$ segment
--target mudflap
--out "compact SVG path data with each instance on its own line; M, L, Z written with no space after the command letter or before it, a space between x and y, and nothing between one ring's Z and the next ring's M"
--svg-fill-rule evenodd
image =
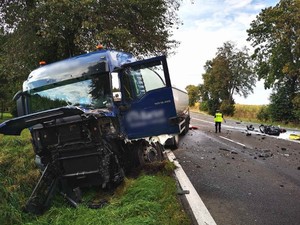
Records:
M179 145L179 135L177 134L175 135L174 135L165 142L165 146L168 148L172 149L170 150L174 150L178 149Z

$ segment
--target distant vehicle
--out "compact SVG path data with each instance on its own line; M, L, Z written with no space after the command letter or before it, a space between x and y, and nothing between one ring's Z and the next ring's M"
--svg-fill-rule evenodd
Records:
M17 93L14 98L17 102L18 117L0 124L0 133L8 135L19 135L23 129L29 128L32 136L33 146L36 156L36 162L42 171L42 175L26 205L26 211L38 214L43 213L49 206L54 193L59 190L75 207L80 200L80 188L88 186L98 186L105 188L116 185L123 181L125 173L135 167L163 159L164 144L167 142L176 148L178 144L178 135L188 132L190 119L187 93L172 87L167 64L166 57L161 56L140 61L136 61L130 53L103 49L98 51L74 57L43 66L31 72L23 85L23 90ZM113 93L115 87L121 93Z

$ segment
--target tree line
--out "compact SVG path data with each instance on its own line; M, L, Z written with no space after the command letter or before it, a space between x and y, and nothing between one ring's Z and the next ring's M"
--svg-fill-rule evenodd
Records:
M237 94L245 97L252 92L256 80L264 79L264 84L266 89L273 89L269 98L270 104L262 108L257 117L262 120L299 123L300 121L300 0L281 0L276 6L263 9L252 22L247 32L248 36L247 41L249 41L254 49L254 53L250 55L248 49L244 48L242 50L236 49L234 43L226 42L222 47L218 48L216 55L212 60L208 60L204 66L203 83L198 86L190 85L186 87L190 97L190 105L192 105L197 101L201 100L200 109L212 114L218 109L222 110L224 114L230 115L234 115L234 103L233 94Z

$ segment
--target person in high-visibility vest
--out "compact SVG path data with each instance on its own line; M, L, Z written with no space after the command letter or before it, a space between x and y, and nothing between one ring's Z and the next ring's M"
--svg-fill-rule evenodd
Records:
M214 117L215 127L215 132L217 133L218 131L221 132L221 124L223 121L223 118L224 120L226 122L225 120L223 117L223 114L218 110L217 109Z

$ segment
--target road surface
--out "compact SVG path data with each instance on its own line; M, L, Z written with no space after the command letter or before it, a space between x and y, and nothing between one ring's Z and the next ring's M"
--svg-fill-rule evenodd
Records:
M269 136L264 136L258 133L247 134L246 129L246 123L233 121L228 121L222 124L222 133L215 133L214 128L213 117L201 114L191 113L191 124L199 129L189 130L188 134L181 138L179 148L173 152L186 173L214 219L218 225L298 225L300 224L300 142L286 140Z

